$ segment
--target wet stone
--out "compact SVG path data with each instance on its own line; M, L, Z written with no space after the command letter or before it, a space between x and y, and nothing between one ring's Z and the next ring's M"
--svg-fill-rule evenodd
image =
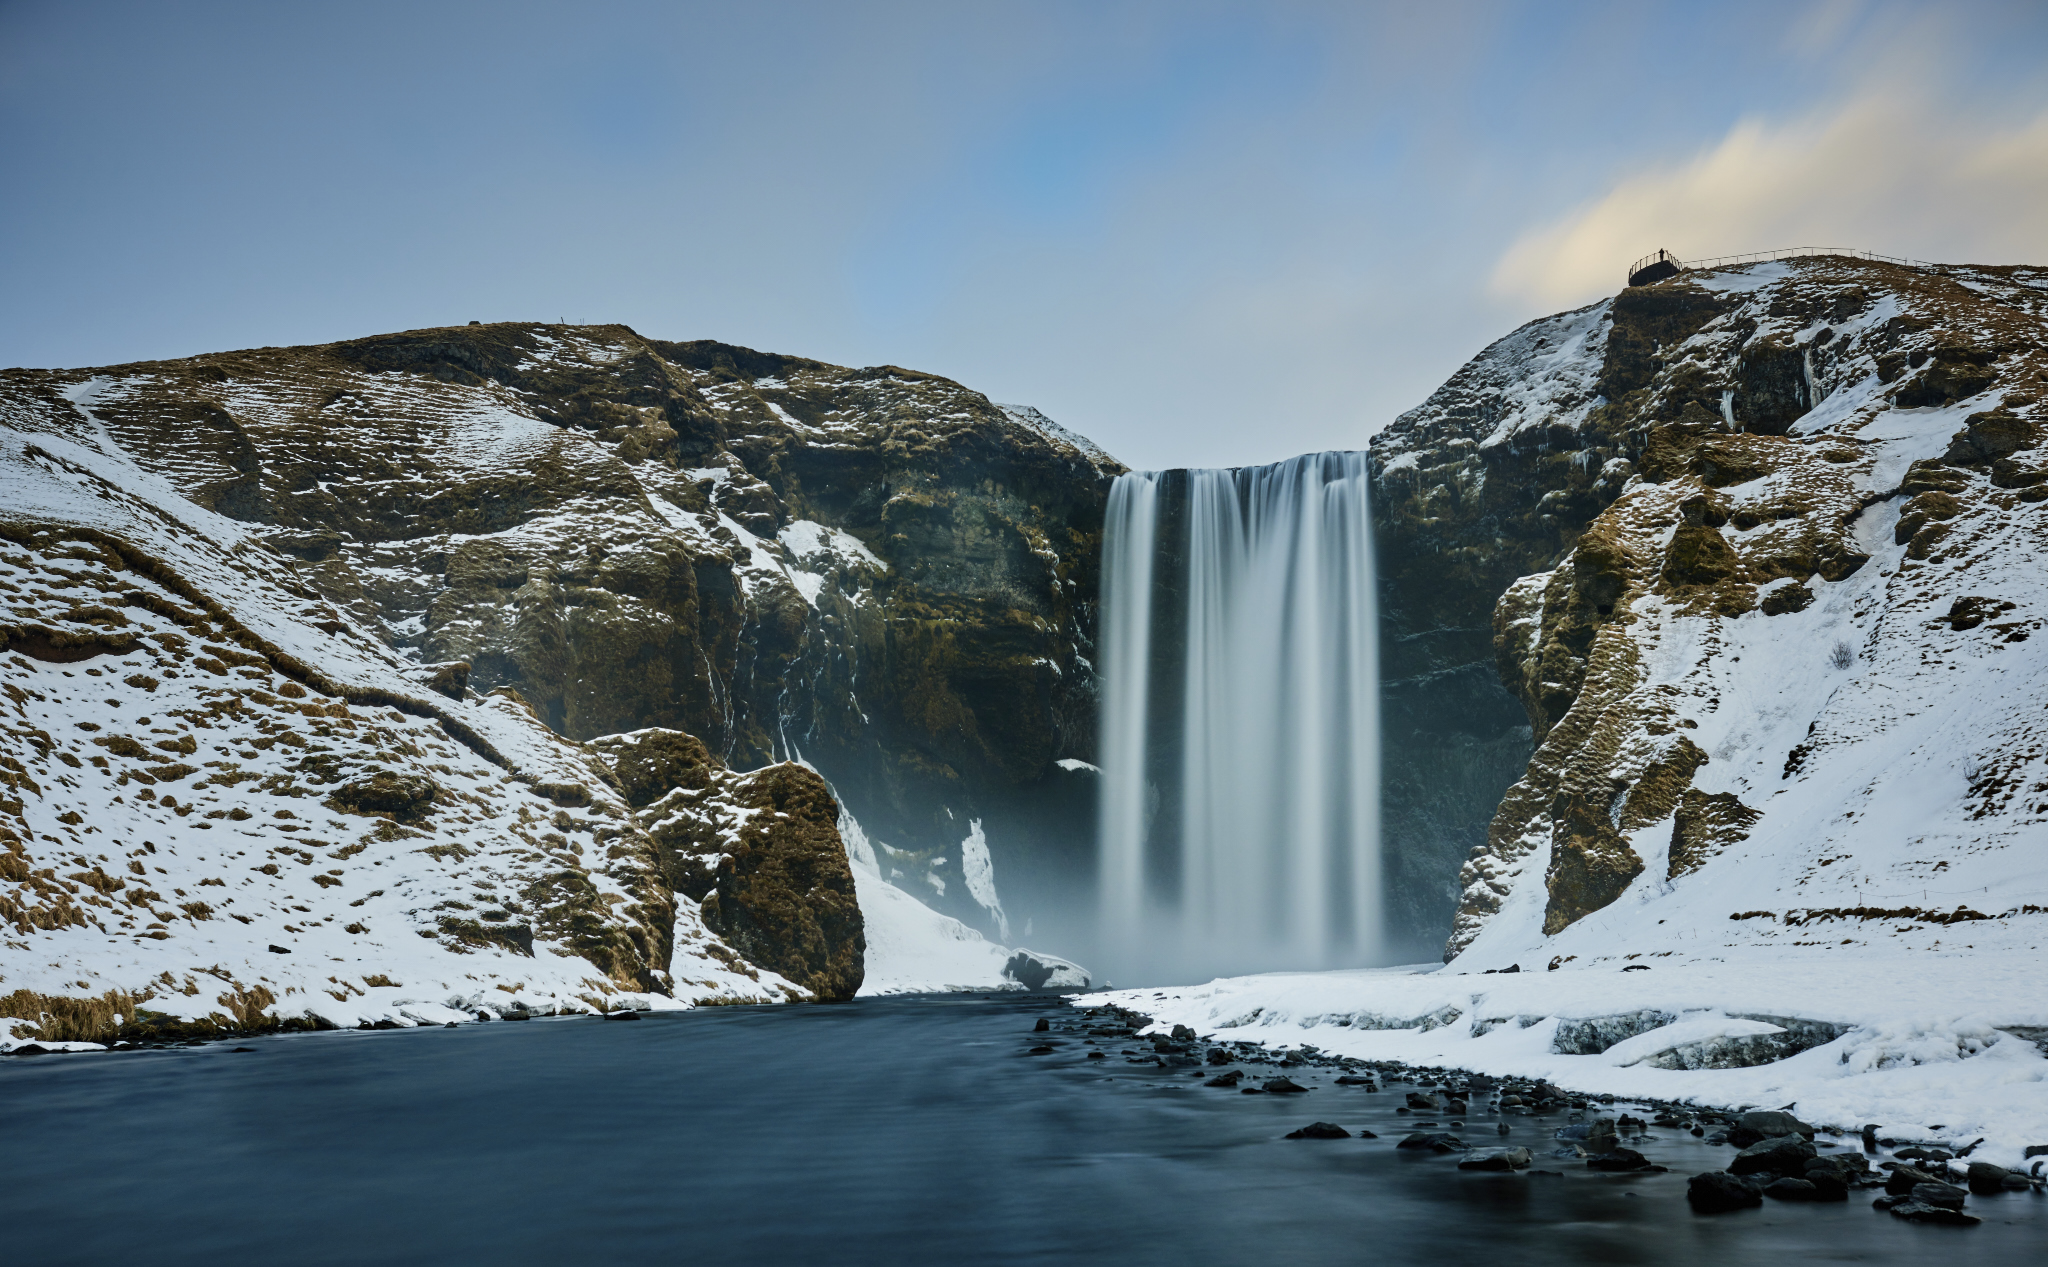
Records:
M1534 1159L1527 1148L1514 1148L1491 1152L1484 1156L1461 1161L1458 1166L1462 1170L1505 1172L1527 1169Z
M1786 1177L1774 1180L1764 1188L1764 1195L1774 1199L1788 1201L1817 1201L1821 1199L1819 1188L1813 1183L1804 1179Z
M1716 1171L1693 1175L1688 1182L1687 1197L1692 1210L1704 1214L1720 1213L1761 1205L1763 1187L1747 1178L1725 1171Z
M1395 1145L1400 1149L1426 1150L1441 1153L1468 1151L1470 1147L1454 1135L1440 1132L1416 1132L1408 1135Z
M1962 1210L1967 1197L1965 1189L1948 1183L1935 1181L1915 1185L1910 1194L1912 1200L1921 1204Z
M1587 1159L1587 1169L1606 1172L1625 1172L1663 1169L1652 1164L1643 1154L1625 1147L1617 1147L1603 1153L1597 1153Z
M1284 1137L1288 1139L1330 1139L1351 1138L1351 1133L1337 1124L1325 1122L1316 1122L1290 1132Z

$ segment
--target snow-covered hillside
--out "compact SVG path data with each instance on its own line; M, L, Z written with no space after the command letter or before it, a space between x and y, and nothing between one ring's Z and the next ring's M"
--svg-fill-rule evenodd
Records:
M18 414L0 432L0 767L1 991L22 1011L25 995L128 998L169 1017L313 1016L336 1024L546 1011L673 995L684 1002L802 998L796 987L744 964L658 882L649 843L600 769L508 695L448 699L371 633L299 584L286 562L236 522L198 507L134 464L106 434L83 419L66 431Z
M1496 608L1496 653L1537 727L1538 751L1496 816L1489 848L1470 861L1453 947L1460 965L1712 960L1738 948L1788 946L1843 959L1903 946L1932 953L2032 954L2048 932L2048 640L2032 638L2048 621L2048 460L2038 419L2048 344L2048 275L1973 273L1953 277L1837 261L1781 262L1677 280L1718 300L1718 311L1685 340L1663 347L1644 409L1656 416L1625 488L1554 570L1517 581Z

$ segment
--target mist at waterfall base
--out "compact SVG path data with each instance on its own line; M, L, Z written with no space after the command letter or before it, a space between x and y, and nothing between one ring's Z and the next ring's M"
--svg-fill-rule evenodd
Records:
M1119 984L1180 983L1245 972L1361 966L1383 962L1382 874L1380 865L1377 632L1365 453L1329 452L1262 467L1127 473L1110 490L1104 546L1098 968Z

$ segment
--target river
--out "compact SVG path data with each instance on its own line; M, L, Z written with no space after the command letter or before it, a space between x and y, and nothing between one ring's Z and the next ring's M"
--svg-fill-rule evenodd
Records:
M1400 1095L1333 1085L1332 1071L1289 1072L1316 1089L1305 1095L1248 1095L1203 1087L1192 1071L1128 1063L1117 1042L1092 1061L1079 1034L1052 1033L1053 1053L1032 1056L1034 1019L1066 1010L1052 997L951 995L865 1000L842 1006L735 1007L649 1015L632 1022L571 1018L406 1031L298 1034L171 1050L0 1060L0 1243L13 1263L783 1263L1452 1264L1497 1259L1523 1264L1809 1261L2028 1262L2048 1243L2048 1200L2025 1194L1971 1200L1984 1225L1962 1230L1908 1225L1870 1209L1866 1192L1845 1205L1785 1206L1707 1217L1686 1208L1685 1175L1724 1164L1729 1153L1668 1130L1641 1149L1671 1174L1603 1175L1546 1155L1557 1121L1514 1117L1508 1142L1531 1146L1554 1176L1459 1173L1453 1159L1393 1149L1414 1120L1394 1113ZM1316 1119L1377 1131L1379 1139L1285 1140L1284 1133ZM1494 1119L1475 1118L1467 1140L1496 1145Z

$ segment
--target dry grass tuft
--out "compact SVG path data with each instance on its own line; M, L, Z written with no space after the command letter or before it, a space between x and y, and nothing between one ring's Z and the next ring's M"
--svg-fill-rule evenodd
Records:
M50 1042L112 1042L124 1025L133 1023L140 1005L150 996L112 990L96 997L49 996L25 990L19 990L0 998L0 1016L31 1022L39 1026L35 1037Z

